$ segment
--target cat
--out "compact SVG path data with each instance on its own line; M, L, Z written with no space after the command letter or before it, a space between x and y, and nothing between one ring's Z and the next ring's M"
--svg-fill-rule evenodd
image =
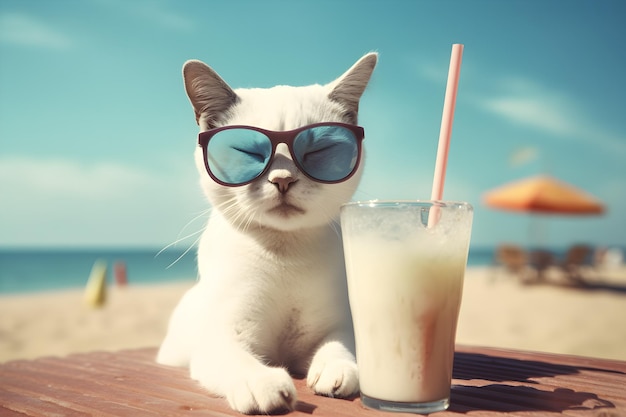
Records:
M233 187L221 185L208 175L201 146L196 149L195 158L202 186L212 210L197 249L199 280L182 298L171 316L166 336L158 352L157 361L162 364L189 367L191 377L212 393L225 398L231 408L245 414L293 411L297 401L295 387L290 374L306 376L306 384L318 395L346 398L359 392L352 325L347 293L343 252L338 220L340 205L349 201L357 188L363 167L361 162L348 180L330 184L316 182L301 172L283 142L277 148L268 170L249 184ZM201 132L223 126L243 125L276 131L286 131L321 122L357 123L359 102L377 63L377 52L365 55L341 76L329 84L294 87L281 85L265 89L233 89L209 66L195 59L183 65L184 85Z

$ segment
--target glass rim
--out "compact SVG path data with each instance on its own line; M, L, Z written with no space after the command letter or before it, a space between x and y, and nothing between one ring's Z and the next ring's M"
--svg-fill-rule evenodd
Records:
M462 207L473 211L473 207L468 201L454 200L435 200L427 199L423 200L417 199L374 199L372 200L360 200L348 202L341 205L341 208L358 207L385 207L389 208L405 206L422 207L435 207L447 208Z

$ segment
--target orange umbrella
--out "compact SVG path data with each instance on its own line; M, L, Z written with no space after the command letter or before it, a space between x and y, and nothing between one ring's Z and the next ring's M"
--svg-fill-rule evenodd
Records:
M601 202L585 192L571 185L548 176L542 175L509 183L488 192L484 196L483 200L486 205L493 208L515 211L533 212L553 214L573 214L577 215L594 214L602 214L606 208Z

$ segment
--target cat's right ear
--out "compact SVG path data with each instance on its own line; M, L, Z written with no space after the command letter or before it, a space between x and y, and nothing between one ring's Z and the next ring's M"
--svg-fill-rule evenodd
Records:
M239 98L226 82L211 68L202 62L197 60L189 60L183 66L183 77L185 89L188 96L194 109L196 121L200 126L202 122L206 123L206 128L213 128L219 120L223 118L224 113L235 104L238 102Z

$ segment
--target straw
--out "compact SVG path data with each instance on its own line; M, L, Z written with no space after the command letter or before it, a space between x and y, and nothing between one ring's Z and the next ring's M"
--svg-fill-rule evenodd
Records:
M450 141L456 101L460 71L463 50L464 46L461 44L453 44L448 75L440 132L436 162L431 196L431 200L442 200ZM434 210L429 217L428 226L432 226L437 222L439 211Z

